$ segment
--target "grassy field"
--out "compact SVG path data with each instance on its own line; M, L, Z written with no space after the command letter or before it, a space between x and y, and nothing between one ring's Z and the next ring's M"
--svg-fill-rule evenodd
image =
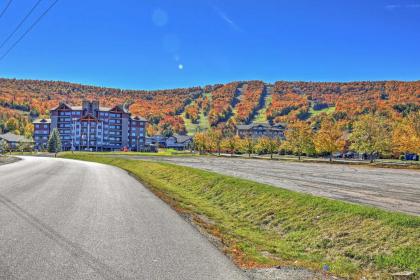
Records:
M313 107L312 105L309 111L309 113L312 115L310 116L315 116L320 114L323 113L330 114L335 112L335 107L330 107L320 110L314 110Z
M242 268L261 267L270 267L280 265L303 267L319 271L325 264L329 265L334 275L355 279L365 276L369 279L389 279L392 272L408 270L420 273L420 218L403 214L387 212L379 209L342 202L289 191L250 181L217 174L210 172L164 163L158 163L79 154L64 154L63 157L99 162L116 166L129 171L176 210L190 217L193 221L218 239L225 252Z
M267 109L271 103L272 96L270 95L268 95L265 100L265 106L258 111L258 113L254 119L254 122L261 123L267 122L267 120L266 113Z
M192 122L190 119L186 118L185 113L185 112L181 115L184 121L188 136L189 135L190 136L194 135L197 131L201 131L209 129L210 125L209 124L208 118L204 113L203 111L200 111L199 120L197 124L193 123Z

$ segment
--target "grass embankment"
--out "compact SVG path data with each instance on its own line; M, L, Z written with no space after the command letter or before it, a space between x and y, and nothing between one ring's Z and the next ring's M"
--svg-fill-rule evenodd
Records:
M166 156L164 157L171 156L197 156L197 154L194 154L188 151L180 151L172 149L159 149L159 151L157 152L122 152L124 151L118 152L99 152L79 151L71 152L69 151L65 152L61 152L60 155L62 157L83 155L94 156L112 156L116 155L118 156L122 155L129 156Z
M408 269L420 274L420 218L403 214L387 212L379 209L322 198L281 189L258 183L191 168L164 163L146 162L116 158L66 154L64 157L98 162L113 165L131 172L162 198L183 214L190 216L194 221L220 240L224 250L241 267L270 267L280 265L289 265L318 270L325 264L329 265L333 274L344 277L359 279L363 276L374 279L390 279L390 273Z

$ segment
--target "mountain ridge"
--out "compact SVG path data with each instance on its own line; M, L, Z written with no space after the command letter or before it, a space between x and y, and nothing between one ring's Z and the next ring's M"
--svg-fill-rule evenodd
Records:
M6 121L11 118L17 118L20 132L34 117L47 115L49 109L61 102L80 104L83 99L98 99L103 106L111 106L129 101L133 105L129 108L133 113L147 118L151 124L150 133L174 132L192 134L197 131L211 127L232 127L238 123L250 123L255 121L276 123L293 121L297 119L315 122L318 115L331 114L336 118L351 120L362 114L372 111L383 111L393 118L419 108L420 104L420 81L376 81L330 82L281 81L270 83L256 80L250 81L235 81L229 83L182 88L155 90L135 90L104 87L61 81L0 78L0 129L4 130Z

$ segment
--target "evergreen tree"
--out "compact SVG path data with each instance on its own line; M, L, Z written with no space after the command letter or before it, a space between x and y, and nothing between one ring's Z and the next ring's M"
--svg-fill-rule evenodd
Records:
M48 152L53 153L55 153L55 157L59 151L60 152L62 149L61 141L59 131L56 129L58 128L54 128L49 138L48 143Z

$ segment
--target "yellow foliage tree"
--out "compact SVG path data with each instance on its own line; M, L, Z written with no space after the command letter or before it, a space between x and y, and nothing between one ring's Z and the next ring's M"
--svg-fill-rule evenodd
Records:
M359 120L355 121L353 125L353 130L350 139L352 141L351 148L358 152L368 154L371 162L375 161L374 160L374 155L390 151L391 145L391 127L385 117L375 114L368 114L360 117Z
M324 118L321 122L321 127L315 135L314 140L315 149L319 153L329 153L330 163L332 160L332 156L334 152L338 152L343 150L345 146L345 141L343 138L343 131L341 125L330 118Z
M235 154L240 147L240 142L241 140L238 135L237 137L236 135L224 139L222 142L222 147L228 151L231 155Z
M33 132L34 132L34 128L33 124L29 123L25 125L24 130L24 136L27 138L32 138Z
M256 140L250 137L246 137L248 138L241 139L240 142L240 148L243 152L248 154L248 157L250 157L253 152L254 154L256 146Z
M281 145L281 140L278 138L261 137L258 141L257 147L260 152L270 154L270 158L272 159L273 158L273 154L279 150Z
M207 148L208 145L207 140L207 136L205 133L199 132L194 135L194 139L193 140L195 149L199 151L200 154L204 153L204 152Z
M290 124L287 129L285 133L286 140L283 144L283 148L292 152L298 154L299 160L301 159L301 155L304 153L308 154L314 152L313 137L313 133L311 128L309 124L303 121L297 121Z
M411 114L406 118L404 118L395 122L393 131L392 136L392 148L394 152L402 154L403 153L413 153L420 154L420 112L416 112Z

